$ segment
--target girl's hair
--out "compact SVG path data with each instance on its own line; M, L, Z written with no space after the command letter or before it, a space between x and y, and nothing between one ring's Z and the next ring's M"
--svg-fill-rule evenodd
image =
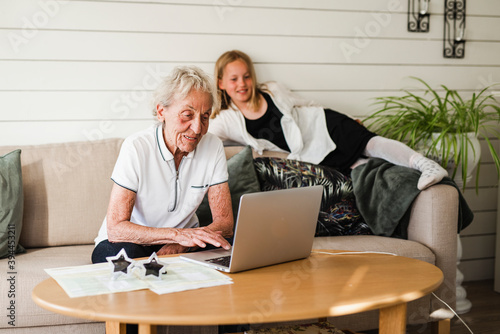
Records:
M186 98L190 92L194 90L204 92L210 94L212 105L217 105L217 94L211 78L201 69L195 66L180 66L174 68L170 74L166 76L153 93L153 115L156 116L157 114L156 106L160 104L166 107L172 104L174 100L182 100Z
M219 104L214 104L214 108L211 117L215 118L221 110L227 109L231 106L232 102L227 92L219 88L219 81L222 80L225 68L228 64L238 60L242 61L246 64L250 76L252 80L252 83L250 99L250 106L256 111L260 106L260 102L257 85L257 80L253 63L250 57L242 51L236 50L226 52L219 57L215 65L215 75L214 75L216 83L217 97Z

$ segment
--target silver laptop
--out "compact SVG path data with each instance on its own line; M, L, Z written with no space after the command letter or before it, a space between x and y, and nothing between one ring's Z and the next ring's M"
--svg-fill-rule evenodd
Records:
M180 255L181 259L201 264L226 272L237 272L309 257L312 248L323 190L323 186L314 186L246 194L240 197L239 209L232 250L219 249L202 251Z

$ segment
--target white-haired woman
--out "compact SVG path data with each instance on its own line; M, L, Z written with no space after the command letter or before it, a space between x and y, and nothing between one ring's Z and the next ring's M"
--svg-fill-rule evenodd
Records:
M185 252L192 247L205 247L209 245L229 249L230 245L226 239L232 236L233 222L226 161L222 142L215 136L207 133L212 106L216 98L216 92L211 79L198 67L176 67L169 76L165 78L154 94L154 114L158 120L158 124L125 139L112 174L113 186L107 213L95 242L96 246L92 255L92 263L105 262L107 256L115 256L123 247L130 258L150 256L154 251L159 255ZM214 222L205 227L199 227L195 212L204 196L207 192Z

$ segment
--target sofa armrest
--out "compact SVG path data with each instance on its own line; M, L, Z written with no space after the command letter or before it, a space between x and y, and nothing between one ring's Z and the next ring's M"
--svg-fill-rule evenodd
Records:
M437 184L421 192L415 200L412 206L410 220L408 228L408 239L418 242L428 247L435 255L436 261L435 265L441 269L444 275L444 280L442 284L434 293L454 309L456 305L456 280L457 258L457 231L459 200L457 188L447 185ZM450 318L450 313L439 311L448 308L433 298L432 310L437 311L430 315L437 319Z

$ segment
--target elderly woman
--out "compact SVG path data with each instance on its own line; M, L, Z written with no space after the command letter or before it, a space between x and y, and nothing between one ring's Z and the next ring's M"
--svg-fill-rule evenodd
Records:
M212 106L216 98L216 93L210 78L197 67L178 67L160 85L154 95L155 115L159 121L157 125L130 136L124 141L111 178L114 183L106 216L95 242L96 246L92 255L92 263L105 262L107 256L116 255L123 247L131 258L150 256L154 251L159 255L185 252L194 246L203 248L209 245L229 249L230 245L226 239L232 236L233 222L226 161L222 142L215 136L207 133ZM200 227L195 212L207 192L213 220L209 226Z

